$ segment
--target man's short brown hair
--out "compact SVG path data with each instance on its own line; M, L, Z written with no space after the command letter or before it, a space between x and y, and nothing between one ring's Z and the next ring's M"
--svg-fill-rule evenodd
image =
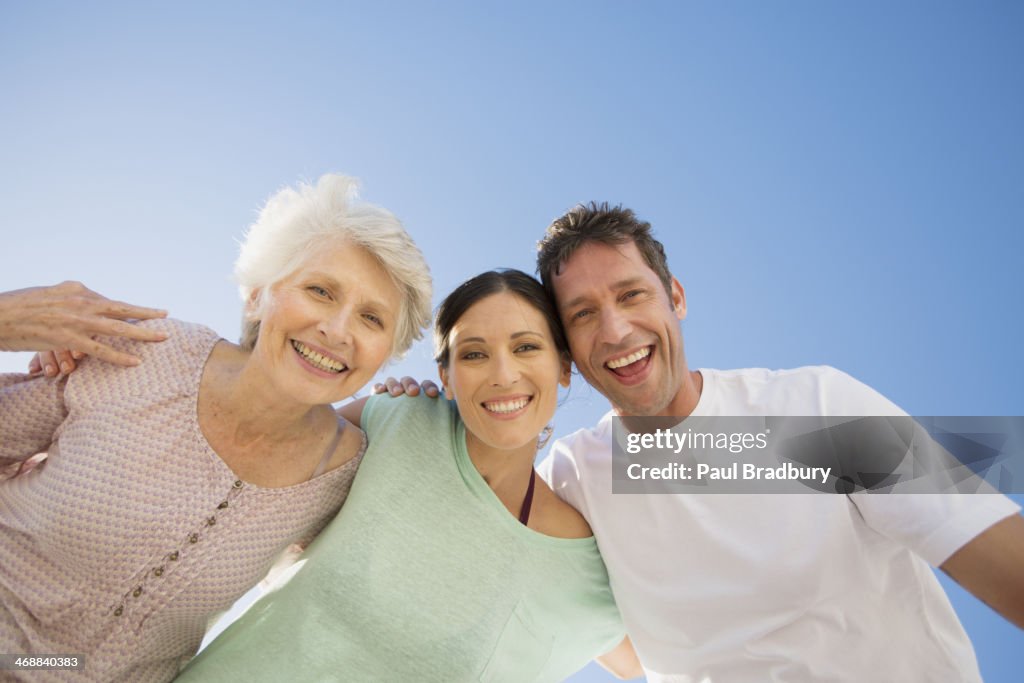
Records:
M548 294L554 300L553 278L575 251L588 242L598 242L615 246L633 242L649 267L659 277L671 301L672 293L672 276L669 270L663 245L652 236L650 224L637 218L633 211L619 205L611 208L607 202L578 205L556 220L547 228L545 236L538 242L537 270Z

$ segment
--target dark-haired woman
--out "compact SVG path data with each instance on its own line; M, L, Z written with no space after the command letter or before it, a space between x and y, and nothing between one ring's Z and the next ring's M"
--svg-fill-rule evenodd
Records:
M435 325L436 357L448 402L419 397L376 397L351 404L346 410L367 432L371 443L344 509L288 573L190 664L179 680L445 681L558 681L623 641L623 628L609 588L605 569L586 521L548 488L532 470L539 437L555 412L559 384L569 385L569 364L566 344L553 309L538 282L518 271L489 272L463 283L440 306Z

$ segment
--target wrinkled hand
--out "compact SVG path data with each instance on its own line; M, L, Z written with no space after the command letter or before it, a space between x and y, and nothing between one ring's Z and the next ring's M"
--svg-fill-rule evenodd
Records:
M108 299L90 290L80 283L68 281L51 287L38 287L0 293L0 350L15 351L40 351L51 352L34 358L29 370L46 371L48 366L53 369L51 376L56 374L57 367L66 372L74 368L74 360L90 355L117 365L132 366L141 362L135 356L117 350L107 344L97 341L94 337L121 337L138 341L157 342L167 339L166 333L133 325L126 320L161 318L167 316L165 311L128 304Z
M392 396L396 397L405 394L412 396L417 396L422 388L426 396L434 398L438 397L440 393L438 386L431 380L425 380L419 384L413 377L406 376L398 380L393 377L388 377L383 384L379 383L374 385L373 390L374 394L388 393Z

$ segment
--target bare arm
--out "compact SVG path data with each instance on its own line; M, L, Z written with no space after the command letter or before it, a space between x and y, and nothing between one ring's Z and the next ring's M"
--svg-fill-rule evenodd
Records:
M619 679L634 679L644 675L644 671L632 645L630 638L626 636L613 650L595 659L596 662Z
M363 410L368 398L361 398L347 403L336 409L337 414L344 418L348 422L361 429L361 418Z
M73 370L73 357L67 350L94 356L108 362L126 366L137 365L139 361L135 356L119 351L95 339L95 337L121 337L141 341L155 342L167 339L164 333L131 324L128 320L166 317L166 311L136 306L108 299L75 282L66 282L50 287L38 287L0 293L0 350L13 351L57 351L62 363L69 362Z
M1011 622L1024 630L1024 516L1014 515L995 524L962 547L939 567L972 594L987 604Z

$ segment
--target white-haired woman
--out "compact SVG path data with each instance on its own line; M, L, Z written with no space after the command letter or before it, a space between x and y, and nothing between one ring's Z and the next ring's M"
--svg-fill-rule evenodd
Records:
M354 180L333 175L272 197L249 232L236 268L246 311L241 345L230 344L202 325L155 319L131 325L117 318L158 318L161 312L110 303L74 284L0 295L0 348L76 348L122 364L112 365L87 357L70 377L0 375L0 466L12 471L39 452L49 452L43 466L0 482L0 653L78 655L76 671L4 671L5 678L170 681L197 649L209 622L261 579L289 544L309 542L341 508L365 447L364 433L338 419L331 405L360 389L387 359L406 350L429 320L431 283L423 257L395 217L383 209L356 202ZM67 311L78 300L83 312L63 330L46 330L54 310ZM120 337L92 342L97 329Z

